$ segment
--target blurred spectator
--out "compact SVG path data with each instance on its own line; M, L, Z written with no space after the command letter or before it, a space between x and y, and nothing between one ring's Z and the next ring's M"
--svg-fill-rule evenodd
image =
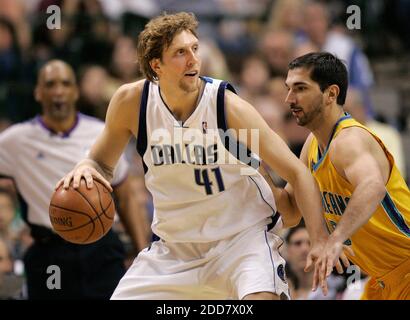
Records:
M18 46L23 49L23 51L27 53L27 49L29 49L31 42L31 37L30 26L26 18L26 8L23 0L0 0L0 16L5 18L10 21L13 25L16 31L16 35Z
M4 118L14 122L21 121L27 113L27 105L29 98L27 88L28 84L26 75L28 72L22 54L22 50L17 39L16 28L12 22L7 18L0 16L0 118Z
M79 77L80 81L79 85L80 89L80 98L78 102L78 107L81 112L98 118L104 120L106 115L106 111L111 97L113 93L118 86L110 86L108 73L103 67L96 65L92 65L88 66L84 66L80 71Z
M293 288L291 295L292 299L299 300L333 300L337 298L339 293L344 285L344 278L340 276L335 276L331 274L328 279L328 288L329 290L327 296L324 296L319 286L316 292L311 292L313 277L313 270L309 272L304 271L310 247L310 239L303 220L298 226L291 228L285 238L286 248L287 273L289 281L292 282L291 288Z
M228 64L227 63L224 55L214 41L210 38L204 38L201 42L199 50L199 54L202 60L201 71L202 75L218 79L227 79L228 82L232 77L228 68Z
M279 30L286 30L292 33L296 38L296 42L298 43L304 40L307 37L302 33L303 27L302 28L303 20L303 8L304 0L275 0L271 10L268 25L268 29Z
M249 0L216 0L222 13L228 15L234 15L242 17L251 16L259 16L263 14L266 7L269 1L270 0L247 1Z
M370 68L369 62L366 56L363 52L349 36L343 32L334 30L330 30L331 21L328 9L325 4L315 1L310 1L305 5L304 12L304 22L305 32L313 43L322 51L327 51L334 54L340 59L344 61L347 65L349 76L349 85L353 86L359 89L362 94L368 116L373 117L373 111L368 91L374 81L372 72Z
M292 59L293 55L293 51L295 47L295 41L294 37L292 33L285 30L268 30L263 36L260 45L261 50L264 56L269 64L270 72L270 76L273 77L280 76L285 77L287 73L288 69L288 64Z
M255 36L250 34L246 21L236 17L223 17L223 19L219 22L217 31L213 35L218 44L219 47L227 58L228 67L235 75L239 74L241 67L240 67L244 58L253 53L255 45L256 45Z
M15 268L15 273L19 275L23 274L24 268L22 261L25 252L32 243L32 239L29 234L28 229L25 225L19 214L16 196L14 191L9 188L0 187L0 235L9 247L14 258Z
M256 55L251 55L246 58L243 62L242 69L240 75L240 85L241 83L240 92L242 97L251 103L253 103L256 98L268 94L268 88L267 86L270 75L269 74L269 67L265 60L260 57Z
M146 0L137 0L139 1L131 0L123 0L119 1L105 0L98 0L101 4L105 14L111 19L119 21L124 14L129 13L148 18L152 17L158 13L159 13L159 8L156 1Z
M0 276L1 276L7 273L11 273L13 270L13 265L12 260L11 253L7 244L7 242L1 235L0 237ZM1 286L1 281L0 284Z
M138 65L136 61L136 47L135 40L130 37L124 36L118 38L115 42L113 53L112 55L111 66L110 70L112 75L118 82L118 86L122 85L122 84L138 80L141 76Z
M7 189L0 187L0 236L7 241L11 243L15 241L17 236L12 228L12 223L14 219L16 211L16 201L11 191Z
M307 40L302 43L298 44L295 48L293 52L293 59L304 55L313 52L318 52L319 50L319 49L314 43L309 40Z
M370 129L384 142L386 147L392 154L395 160L395 162L403 177L406 177L406 157L404 153L402 140L399 131L392 126L372 119L366 114L363 102L362 97L357 89L351 88L348 91L344 109L348 112L358 121Z
M35 23L35 57L38 62L38 68L46 61L54 58L58 58L67 61L76 68L82 64L93 63L104 65L109 65L112 49L112 40L115 36L112 31L110 23L104 13L99 0L42 0L39 5L37 19ZM48 29L47 24L48 15L46 11L49 5L59 5L61 9L61 28L57 29Z
M13 260L12 256L11 251L6 241L0 236L0 299L16 299L21 298L21 295L23 283L23 278L16 276L13 272Z

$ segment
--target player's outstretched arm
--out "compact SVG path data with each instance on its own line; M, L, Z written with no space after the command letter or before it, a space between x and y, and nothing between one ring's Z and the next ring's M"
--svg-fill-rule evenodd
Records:
M357 231L362 226L369 220L386 194L385 182L388 178L387 173L390 169L383 151L374 138L364 130L356 128L349 128L343 130L332 143L329 152L330 159L339 174L347 180L353 187L354 191L345 211L332 234L331 234L323 251L317 262L320 266L320 281L323 289L327 275L329 276L338 257L343 248L343 243ZM382 168L384 168L384 177Z
M85 179L87 187L91 188L93 184L93 177L99 180L112 192L112 189L109 182L112 178L114 169L132 134L136 135L138 128L139 107L143 81L122 85L116 92L112 98L108 107L104 129L97 139L92 147L88 158L81 161L75 166L76 167L57 183L56 188L63 184L63 187L67 189L72 179L73 181L73 187L78 188L81 178Z
M285 228L293 227L299 223L302 215L297 205L294 193L292 186L288 183L284 188L280 188L274 185L272 180L267 173L261 165L262 170L260 170L261 174L264 176L271 188L276 200L278 209L282 217L284 224ZM313 135L311 133L305 142L300 155L300 160L304 163L307 168L308 165L308 149L312 139Z
M256 110L250 104L231 92L226 91L226 109L228 127L236 130L243 129L247 129L247 141L240 141L247 145L252 151L258 153L264 162L292 186L295 194L296 204L305 219L306 224L313 244L324 242L327 238L327 231L322 213L320 195L318 187L313 177L309 172L307 168L291 151L283 140L272 130L269 127ZM259 145L255 147L251 145L251 129L257 129L259 132Z

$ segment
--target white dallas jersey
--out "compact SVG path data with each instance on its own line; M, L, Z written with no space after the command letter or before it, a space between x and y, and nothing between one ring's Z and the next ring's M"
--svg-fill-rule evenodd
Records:
M14 179L19 193L28 206L27 217L23 212L23 218L30 224L51 228L49 217L49 204L56 183L66 174L82 159L86 157L96 138L104 128L104 123L97 119L80 114L77 114L76 122L72 129L63 135L58 135L50 131L44 124L39 116L29 121L11 126L0 134L0 176L6 176ZM114 172L113 185L119 184L127 176L128 165L125 159L121 159Z
M202 77L205 82L204 90L196 109L188 119L183 123L177 121L161 98L159 86L155 83L146 81L142 93L137 150L143 158L145 172L145 183L153 198L154 212L152 227L153 232L164 240L174 242L208 242L228 237L256 224L268 217L273 217L272 224L276 223L279 217L276 213L275 201L269 185L257 171L237 158L226 149L220 134L225 134L226 126L224 111L224 100L225 88L233 89L229 84L220 80ZM237 146L236 139L231 140L231 145ZM233 153L237 152L230 148Z

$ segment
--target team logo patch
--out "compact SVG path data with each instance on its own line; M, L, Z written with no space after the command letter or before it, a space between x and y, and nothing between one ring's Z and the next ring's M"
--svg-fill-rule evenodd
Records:
M287 283L286 278L285 269L283 264L280 264L277 268L277 273L280 279L285 283Z

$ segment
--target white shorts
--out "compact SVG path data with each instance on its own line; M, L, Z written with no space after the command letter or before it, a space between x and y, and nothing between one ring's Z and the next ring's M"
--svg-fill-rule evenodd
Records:
M285 261L279 254L277 249L284 242L276 235L268 231L264 221L229 238L209 243L171 243L161 240L153 242L151 247L141 251L114 291L111 299L123 299L138 300L142 299L157 300L194 300L241 299L249 294L259 292L271 292L285 299L290 299L288 286L285 276Z

